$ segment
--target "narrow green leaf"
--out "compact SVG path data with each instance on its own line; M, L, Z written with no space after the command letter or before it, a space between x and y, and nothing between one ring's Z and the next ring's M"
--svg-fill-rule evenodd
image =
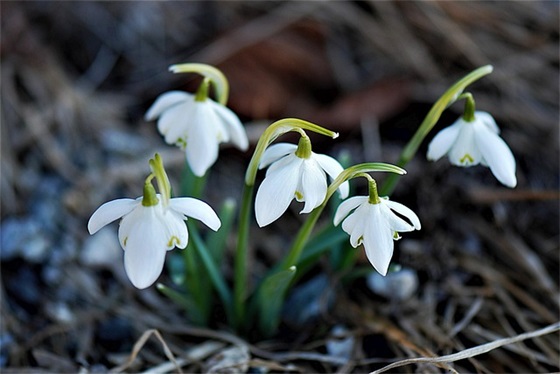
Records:
M266 336L271 336L276 332L280 321L280 317L287 290L296 272L296 267L292 265L289 269L281 271L270 276L263 281L257 295L259 326L260 331Z
M195 227L190 220L186 222L196 251L200 256L204 270L206 271L211 280L213 285L218 293L224 307L226 313L231 320L232 315L231 306L232 301L231 292L216 264L213 260L206 246Z
M236 203L234 199L230 198L225 200L218 214L221 224L220 230L208 234L206 242L207 246L211 253L214 261L217 265L222 263L223 255L227 246L227 241L231 231L235 217Z
M192 321L198 324L203 324L206 319L204 315L203 315L195 302L186 294L181 293L161 283L157 283L156 287L158 291L159 291L171 300L184 309L186 313Z

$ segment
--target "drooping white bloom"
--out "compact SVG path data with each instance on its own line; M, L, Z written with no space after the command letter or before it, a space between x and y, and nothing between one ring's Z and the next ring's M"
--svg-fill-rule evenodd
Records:
M306 158L299 157L296 153L298 146L287 143L278 143L267 148L262 157L259 166L259 170L269 165L265 178L257 191L255 206L255 211L257 223L261 227L268 225L280 217L287 209L294 198L299 202L305 202L304 209L299 213L308 213L323 203L327 192L327 173L331 179L335 178L344 170L339 162L329 156L310 152L310 156ZM342 198L347 198L349 191L349 185L347 181L340 186L339 191Z
M118 235L120 243L124 251L124 260L126 273L134 286L140 289L147 288L157 280L163 269L166 252L176 247L183 249L188 245L188 231L184 221L188 216L200 220L215 232L221 225L219 218L210 206L204 202L194 198L171 198L167 207L163 206L159 193L157 205L147 206L142 205L142 197L135 199L117 199L103 204L92 215L88 223L89 234L95 234L99 229L122 217L119 228Z
M380 198L378 203L371 203L369 196L356 196L343 201L337 209L334 219L334 226L338 225L342 221L342 229L350 235L350 243L355 248L363 244L368 259L375 269L382 275L386 275L393 253L394 245L393 241L399 239L398 232L407 232L420 229L421 225L418 217L411 209L399 203L391 201L387 198ZM392 211L394 211L407 218L410 222L406 221Z
M430 143L427 154L427 159L436 161L448 153L450 162L455 165L468 167L480 164L488 166L496 178L503 184L512 188L516 186L517 182L515 174L516 162L510 149L498 134L500 131L493 118L488 112L476 111L474 114L475 120L469 123L462 118L458 119L455 123L439 132Z
M193 173L198 176L203 176L217 159L220 142L231 142L242 150L246 150L248 146L248 139L243 126L238 118L231 110L209 98L201 101L196 100L194 95L186 92L176 91L171 91L159 96L147 112L145 118L149 121L159 118L157 124L159 132L163 135L167 144L174 144L185 149L187 160Z

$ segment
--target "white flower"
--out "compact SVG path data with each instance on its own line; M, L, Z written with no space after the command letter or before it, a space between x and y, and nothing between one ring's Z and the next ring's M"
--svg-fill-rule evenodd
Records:
M493 118L489 113L476 111L474 121L468 122L462 118L458 119L455 123L439 132L430 143L427 154L427 159L436 161L448 153L450 162L455 165L466 167L481 164L489 167L496 178L503 184L512 188L516 186L517 182L515 174L516 163L513 154L507 145L498 135L500 131Z
M312 152L308 158L302 158L296 155L297 145L285 143L278 143L267 148L260 161L259 170L269 165L265 178L257 191L255 206L256 220L260 227L266 226L276 220L286 211L294 197L299 202L305 202L304 209L299 213L308 213L320 205L326 197L327 187L326 173L334 180L343 170L339 162L329 156ZM347 198L349 191L349 185L347 181L340 186L339 191L342 198Z
M122 217L119 228L118 235L120 243L125 252L124 259L126 273L134 286L140 289L146 288L153 284L161 273L163 268L166 252L176 247L183 249L188 245L188 231L184 221L188 216L200 220L215 232L221 225L219 218L209 205L197 199L187 197L170 199L168 207L164 209L160 195L156 195L159 200L155 206L143 206L142 197L135 199L118 199L103 204L92 215L88 223L89 234L93 234L106 225Z
M343 230L350 235L350 243L355 248L363 243L367 257L375 269L382 275L386 275L391 258L393 254L394 245L393 240L399 239L398 232L407 232L420 229L421 225L418 217L412 210L401 204L391 201L387 198L380 198L377 204L369 203L369 196L356 196L342 202L335 213L334 222L335 227L344 219L342 226ZM406 221L393 212L394 211L408 219L410 223Z
M218 156L219 144L223 142L231 142L242 150L246 150L248 146L248 140L243 126L237 116L228 108L208 98L202 101L195 100L195 95L179 91L173 91L160 95L147 112L145 118L149 121L159 118L157 125L159 131L164 137L166 142L185 148L187 160L194 174L202 177L214 163Z

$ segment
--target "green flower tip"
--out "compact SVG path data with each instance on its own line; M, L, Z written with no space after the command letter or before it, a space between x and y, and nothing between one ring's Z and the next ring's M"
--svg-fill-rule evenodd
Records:
M296 156L303 159L307 159L311 157L312 151L311 141L310 140L308 136L303 133L298 143L298 147L295 153Z
M142 205L146 207L154 206L158 204L159 203L159 199L157 197L155 189L152 184L151 181L151 177L148 177L144 185L143 192L143 194Z
M464 112L462 117L464 121L469 122L473 122L475 119L475 102L473 96L469 93L468 93L461 95L464 96L465 100Z
M200 102L205 102L208 97L209 87L211 82L210 78L206 77L205 77L197 90L197 91L195 95L195 101Z
M368 180L368 187L369 197L368 202L375 205L380 203L380 199L378 194L377 185L376 181L373 178L369 177Z

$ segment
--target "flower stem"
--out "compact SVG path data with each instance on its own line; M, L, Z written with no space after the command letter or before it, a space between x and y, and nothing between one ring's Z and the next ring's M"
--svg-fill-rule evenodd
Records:
M247 294L248 284L247 264L248 260L248 244L250 221L250 214L252 206L252 198L254 186L245 184L244 186L239 216L237 245L234 262L234 286L233 309L235 327L239 329L245 313L245 303Z
M223 105L227 104L229 93L229 84L224 74L218 69L210 65L199 63L186 63L184 64L176 64L169 67L169 70L175 73L198 73L211 80L214 86L218 102Z
M453 85L436 101L415 133L403 150L397 163L398 166L403 167L413 158L422 142L438 121L443 111L459 99L464 89L471 84L486 75L490 74L493 70L492 65L486 65L475 70L458 81ZM399 175L390 175L384 182L380 189L381 195L387 196L392 193L399 179Z
M245 181L246 185L251 186L255 183L256 176L261 157L266 149L275 139L284 134L291 131L295 131L303 135L304 134L303 130L307 130L311 131L334 138L338 137L338 133L334 132L312 123L302 120L294 118L285 118L277 121L270 125L260 137L246 172Z
M375 182L367 172L373 172L377 171L388 172L399 174L407 173L402 169L393 165L381 163L367 163L355 165L346 169L329 185L326 196L322 204L311 212L299 231L287 256L280 266L283 271L294 265L296 265L314 227L318 219L328 202L330 198L339 187L343 183L348 180L360 176L364 176L375 183Z
M308 241L310 235L319 217L327 204L327 199L321 205L313 210L309 215L300 229L293 243L292 247L290 251L281 264L280 267L281 270L287 270L292 266L296 265L304 248Z

